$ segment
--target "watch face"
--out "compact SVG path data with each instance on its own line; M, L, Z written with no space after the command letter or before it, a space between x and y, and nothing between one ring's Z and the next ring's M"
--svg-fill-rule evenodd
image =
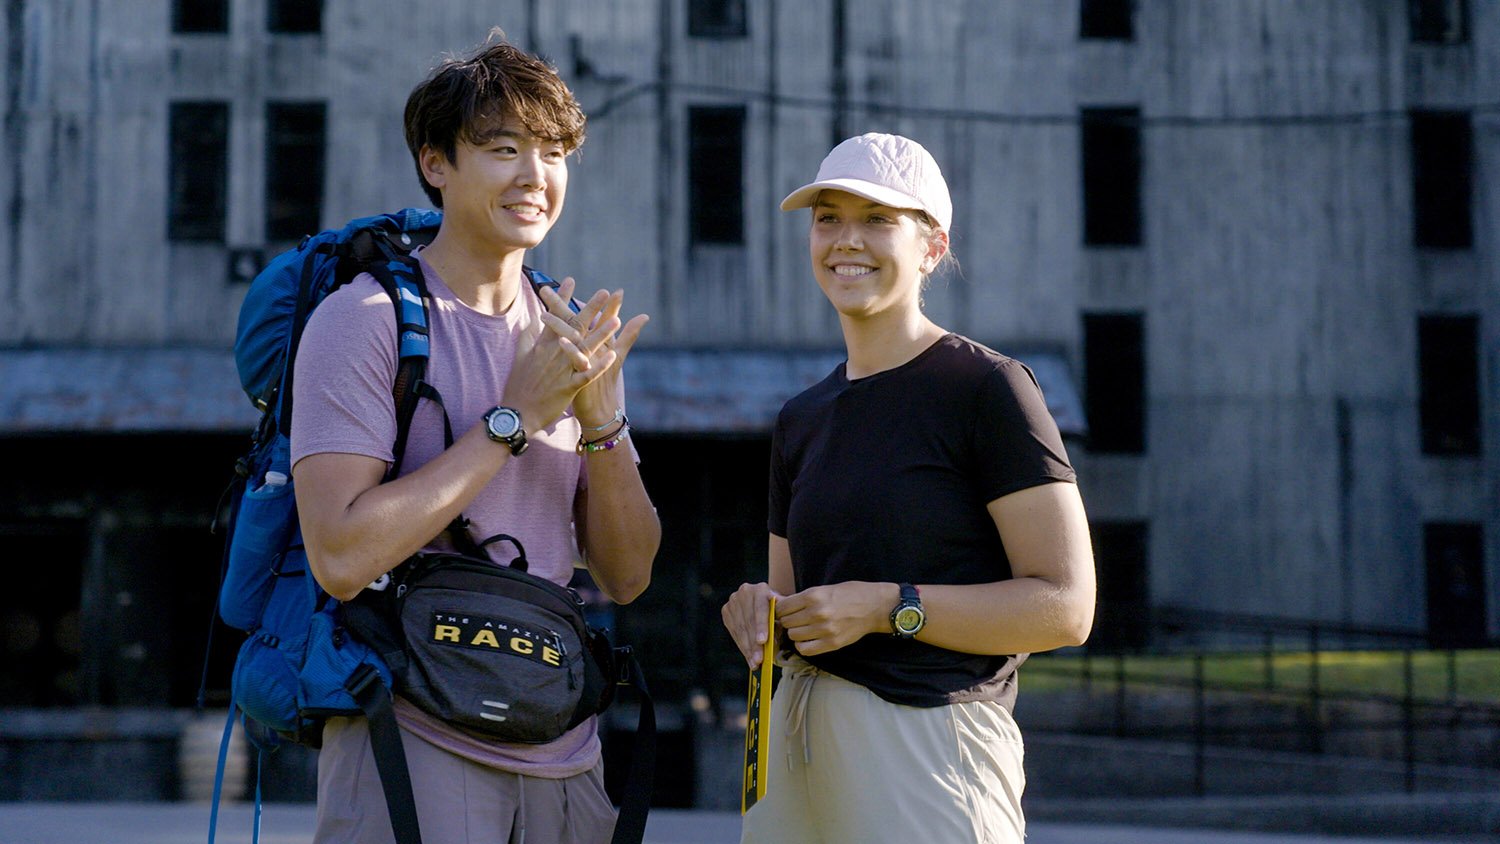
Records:
M492 435L501 438L508 438L514 436L520 425L520 421L518 415L507 408L500 408L490 414L487 424Z
M903 607L897 611L894 621L897 628L905 633L917 630L921 625L923 618L922 613L914 607Z

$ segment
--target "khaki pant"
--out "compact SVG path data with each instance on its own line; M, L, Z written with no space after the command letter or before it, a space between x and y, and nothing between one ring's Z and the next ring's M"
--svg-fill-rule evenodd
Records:
M616 815L603 786L602 763L590 771L565 779L544 779L499 771L459 758L401 730L423 841L435 844L608 844ZM326 724L320 758L315 844L394 844L394 835L364 718L334 718Z
M1019 730L1009 712L997 702L978 702L923 708L889 704L865 688L817 670L796 657L785 669L772 703L766 794L745 816L741 844L879 844L883 842L923 842L927 844L1020 844L1025 836L1020 799L1024 788L1023 747Z

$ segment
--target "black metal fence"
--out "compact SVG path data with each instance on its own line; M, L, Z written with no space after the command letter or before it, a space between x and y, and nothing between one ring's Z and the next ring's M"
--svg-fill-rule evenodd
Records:
M1467 642L1468 647L1432 647L1424 632L1331 624L1325 622L1168 608L1151 612L1152 647L1130 651L1085 649L1075 655L1040 656L1027 662L1027 673L1044 675L1052 685L1074 683L1091 703L1069 731L1190 742L1194 748L1196 793L1205 793L1205 752L1215 746L1255 747L1363 757L1403 763L1405 790L1416 791L1419 765L1426 763L1500 769L1500 700L1489 694L1463 694L1461 671L1500 676L1500 642ZM1379 691L1330 682L1328 663L1355 655L1399 674L1377 684ZM1304 661L1305 670L1292 677L1278 661ZM1428 682L1418 683L1419 659ZM1432 683L1434 663L1441 680ZM1493 689L1493 681L1474 685Z

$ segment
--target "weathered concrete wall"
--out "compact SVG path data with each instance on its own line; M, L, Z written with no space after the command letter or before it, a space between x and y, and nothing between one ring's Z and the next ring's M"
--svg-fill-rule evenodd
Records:
M807 274L806 215L775 211L782 195L811 177L837 131L896 130L920 138L943 164L955 197L954 244L965 273L936 280L925 301L938 322L1001 347L1056 347L1081 371L1079 312L1120 309L1145 313L1149 439L1143 456L1093 455L1075 448L1091 516L1150 522L1150 589L1153 602L1420 628L1426 614L1421 524L1439 520L1481 521L1487 530L1490 630L1500 629L1500 459L1423 458L1418 443L1415 322L1422 312L1479 313L1486 441L1500 432L1500 293L1494 196L1500 195L1500 6L1470 3L1470 44L1449 47L1409 44L1404 4L1348 0L1139 1L1134 43L1079 41L1075 3L781 0L747 3L748 39L689 39L684 0L431 2L420 16L360 0L329 0L323 35L268 35L263 0L235 1L229 35L171 35L168 3L15 0L3 18L6 159L0 285L13 311L0 325L0 346L225 346L244 289L227 283L228 248L279 249L264 239L265 103L281 100L328 100L330 142L323 223L423 201L399 132L405 94L442 52L466 50L495 25L556 61L593 117L588 144L573 165L568 211L534 263L592 284L628 286L633 307L654 315L645 343L661 347L831 347L839 343L835 319ZM1491 106L1474 113L1473 249L1442 253L1412 248L1407 108ZM196 98L230 103L230 174L226 244L169 243L165 237L168 104ZM1143 245L1083 247L1077 111L1088 106L1138 106L1143 116ZM746 107L744 246L692 246L688 241L687 108L718 103Z

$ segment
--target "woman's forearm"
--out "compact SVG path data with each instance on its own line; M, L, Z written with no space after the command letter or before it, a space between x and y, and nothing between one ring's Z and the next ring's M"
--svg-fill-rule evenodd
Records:
M992 583L967 585L918 585L927 621L917 640L955 651L984 654L1032 653L1082 644L1092 624L1093 592L1076 584L1054 582L1036 577L1025 577ZM893 591L892 606L896 603Z

